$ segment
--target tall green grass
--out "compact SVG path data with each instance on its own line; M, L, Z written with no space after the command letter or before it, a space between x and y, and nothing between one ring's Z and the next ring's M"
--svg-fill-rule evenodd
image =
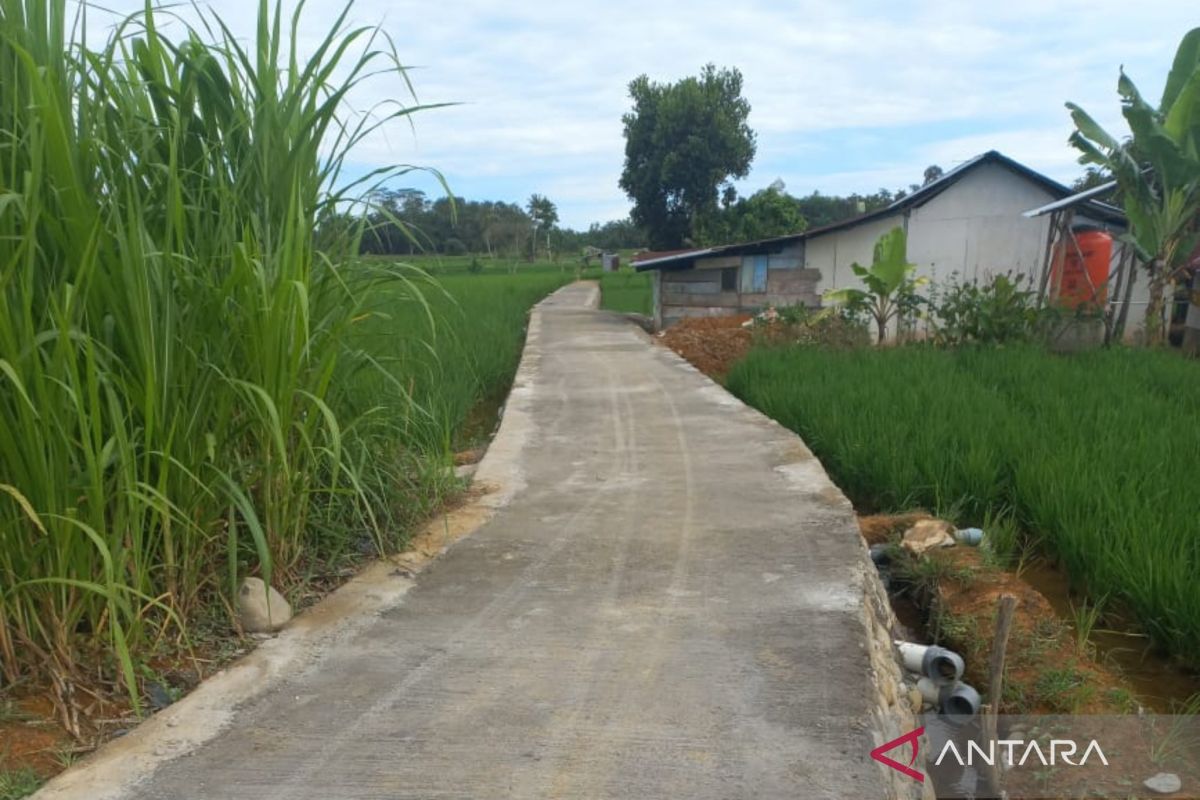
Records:
M1027 348L943 350L911 347L832 352L809 348L759 349L735 366L728 379L731 391L802 435L842 487L861 507L895 511L916 505L953 510L961 522L979 522L996 513L1013 513L1024 527L1042 537L1082 588L1121 600L1156 640L1194 665L1200 665L1200 497L1191 487L1191 477L1200 473L1200 368L1168 353L1116 350L1062 357Z
M40 669L71 673L83 648L103 648L136 698L135 657L164 632L180 630L199 608L225 598L246 571L285 583L337 536L384 536L391 525L398 480L412 481L421 448L408 438L412 420L437 418L397 366L388 341L359 335L382 312L374 303L382 293L428 317L420 292L396 267L353 262L361 229L314 241L315 222L329 206L345 207L355 193L406 168L383 170L354 185L340 176L348 152L377 125L421 108L396 104L368 116L344 116L345 95L365 78L390 79L399 97L409 89L391 45L371 28L347 28L345 11L303 58L296 37L302 3L289 20L277 5L259 2L256 38L244 45L213 15L200 28L169 39L152 9L123 21L100 49L84 50L84 18L70 15L65 0L0 0L0 489L0 667L9 683Z

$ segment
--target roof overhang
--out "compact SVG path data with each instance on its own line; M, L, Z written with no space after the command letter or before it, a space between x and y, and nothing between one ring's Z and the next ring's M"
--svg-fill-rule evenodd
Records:
M1121 209L1108 203L1104 203L1094 199L1112 192L1117 186L1117 181L1114 180L1068 196L1040 207L1023 212L1022 216L1028 218L1036 218L1053 212L1086 204L1090 210L1099 210L1112 214L1123 215Z
M638 272L645 269L660 268L668 264L676 262L690 260L712 254L724 248L704 248L695 250L684 251L645 260L636 260L630 263Z

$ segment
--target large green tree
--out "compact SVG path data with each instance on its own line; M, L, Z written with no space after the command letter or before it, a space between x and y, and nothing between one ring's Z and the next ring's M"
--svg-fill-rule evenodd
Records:
M631 219L646 231L651 247L660 249L681 247L691 240L700 220L717 212L720 190L732 179L747 176L756 150L755 135L747 123L751 105L742 97L743 77L737 69L720 69L708 63L697 77L689 77L674 83L655 83L643 74L628 85L634 108L623 117L626 142L625 163L619 184L634 203Z
M729 203L717 214L707 218L699 229L698 244L713 244L738 241L752 241L798 233L806 229L808 223L800 209L800 201L787 193L781 181L777 181L770 186L751 195Z
M1155 106L1144 100L1134 83L1121 71L1117 89L1121 98L1122 112L1133 136L1119 139L1105 130L1078 105L1067 103L1076 127L1069 141L1082 152L1081 162L1107 170L1116 178L1131 227L1127 240L1132 243L1149 274L1150 295L1145 325L1148 340L1154 342L1162 340L1165 287L1184 277L1200 235L1200 28L1187 32L1179 46L1159 104Z

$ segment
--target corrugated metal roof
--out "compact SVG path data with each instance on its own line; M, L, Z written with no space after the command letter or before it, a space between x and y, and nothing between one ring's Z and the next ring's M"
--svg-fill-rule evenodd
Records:
M1033 218L1062 209L1085 203L1110 192L1117 187L1117 181L1113 180L1028 211L1022 213L1022 217ZM1093 201L1096 205L1121 214L1121 209L1109 204Z
M669 251L645 253L631 261L631 264L639 269L662 263L694 258L713 253L715 248L698 249Z

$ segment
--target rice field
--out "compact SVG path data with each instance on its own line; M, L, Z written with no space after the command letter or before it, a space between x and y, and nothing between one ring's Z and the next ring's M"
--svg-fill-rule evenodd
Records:
M601 290L601 304L603 308L621 312L637 313L647 316L653 316L651 282L652 273L638 273L629 268L624 268L616 272L598 274Z
M836 351L797 347L757 349L732 369L728 385L735 394L803 436L834 478L860 508L890 512L924 505L964 524L977 524L1008 514L1062 563L1076 585L1111 609L1127 612L1161 645L1193 666L1200 666L1200 496L1193 487L1200 468L1200 368L1167 352L1114 350L1063 357L1030 348L940 350L922 347Z
M548 265L525 265L512 274L502 265L475 274L440 260L410 259L401 268L419 268L427 277L412 277L415 292L402 285L381 293L373 305L374 314L355 335L381 352L379 361L384 373L365 373L356 392L362 398L384 398L396 388L402 389L408 401L403 419L404 439L417 451L435 457L478 444L496 421L494 413L506 396L521 354L529 308L556 288L574 280L574 274Z
M397 543L407 525L452 489L448 458L474 408L503 390L517 358L528 304L571 277L569 271L446 275L436 284L412 266L357 258L363 226L315 233L327 211L359 207L377 183L402 176L408 167L381 170L358 184L342 174L347 155L376 125L423 110L414 103L381 107L368 117L346 111L342 101L361 80L391 80L402 92L408 80L388 41L371 28L349 28L347 12L317 40L292 36L297 20L261 1L257 39L235 40L211 14L201 28L167 36L151 9L129 18L96 50L78 46L76 6L61 0L0 0L0 369L0 667L5 685L52 675L75 681L82 666L124 686L137 706L140 664L157 643L185 638L195 618L230 608L239 579L252 573L286 589L302 580L313 565L371 543L382 549Z

